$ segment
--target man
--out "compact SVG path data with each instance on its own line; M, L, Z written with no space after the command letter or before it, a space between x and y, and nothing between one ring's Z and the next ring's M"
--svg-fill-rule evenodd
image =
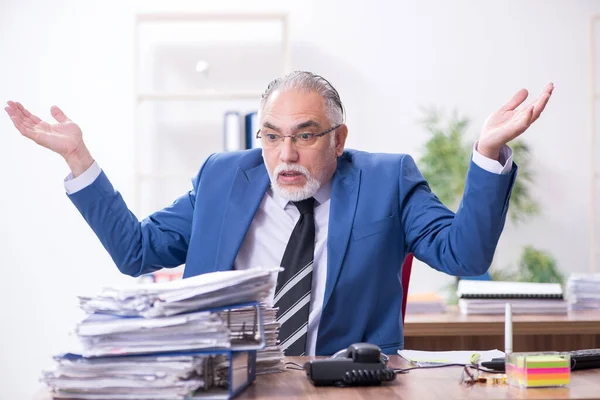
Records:
M273 302L279 307L280 341L286 355L331 354L357 341L378 344L387 353L403 347L401 315L402 288L399 279L404 258L409 252L440 271L459 276L480 275L488 270L505 221L509 198L517 168L512 163L512 154L506 143L523 133L542 113L554 87L550 83L535 102L516 110L527 97L525 88L487 119L473 155L461 207L455 215L438 201L409 155L374 154L344 149L348 131L339 94L326 79L308 72L293 72L270 83L259 106L260 139L264 149L215 154L208 158L193 181L193 189L166 208L139 222L92 158L83 141L80 128L55 106L50 111L59 124L50 125L30 113L19 103L9 102L6 110L21 134L62 155L73 172L65 181L67 193L123 273L134 276L186 263L184 277L220 270L282 265L285 271L279 273Z

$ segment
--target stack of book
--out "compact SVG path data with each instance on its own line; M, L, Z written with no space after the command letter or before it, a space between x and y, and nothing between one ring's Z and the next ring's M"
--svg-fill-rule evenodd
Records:
M567 296L570 309L577 311L580 310L596 310L600 309L600 274L574 274L569 277L567 284Z
M568 306L563 297L563 292L560 284L492 281L460 280L458 286L457 295L459 299L459 308L462 314L503 314L505 310L505 303L511 303L513 314L567 314Z
M272 320L275 312L262 305L274 284L271 270L228 271L201 275L183 280L104 289L98 295L80 297L80 307L90 314L75 327L81 346L78 351L57 356L55 369L43 372L43 379L49 387L53 398L65 399L182 399L191 397L230 398L248 386L255 379L257 350L264 348L268 338L276 341L278 326L263 326L263 312ZM263 355L263 371L271 371L280 367L284 355L275 362L275 356L271 350Z

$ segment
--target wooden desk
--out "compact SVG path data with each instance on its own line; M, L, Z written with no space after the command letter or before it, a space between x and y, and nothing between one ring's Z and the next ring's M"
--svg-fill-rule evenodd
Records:
M404 347L408 349L431 350L466 350L497 349L504 350L504 315L461 315L457 307L450 307L447 313L439 314L406 315L404 327ZM521 315L513 316L513 351L566 351L579 349L600 348L600 311L588 311L559 315Z
M462 367L447 367L447 368L414 370L402 375L398 375L395 381L381 386L353 388L315 387L308 380L304 371L288 370L284 373L259 376L255 382L238 397L238 399L342 399L346 400L363 399L372 400L382 398L407 399L457 399L461 398L476 399L504 398L545 399L600 399L600 370L590 370L576 371L572 373L570 386L566 388L519 389L505 385L492 385L478 384L470 386L459 384ZM390 356L390 366L396 368L405 368L410 366L398 356ZM291 357L287 359L301 364L312 358L308 357Z
M372 400L383 398L410 400L415 399L508 399L522 398L527 399L600 399L600 369L576 371L572 372L570 385L566 388L552 388L522 389L511 387L505 384L497 385L476 384L469 386L459 383L463 367L446 367L448 368L413 370L405 374L398 375L395 381L379 386L353 388L314 387L307 378L305 372L300 370L287 370L282 373L258 376L255 382L235 399L260 399L264 400L279 399L293 400L298 399L317 399ZM389 365L393 368L406 368L411 365L397 355L391 355ZM34 400L52 400L45 388L37 393ZM302 364L315 357L291 357L286 360Z

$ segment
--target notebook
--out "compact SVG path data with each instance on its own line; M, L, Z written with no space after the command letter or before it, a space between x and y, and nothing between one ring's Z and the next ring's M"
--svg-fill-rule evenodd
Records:
M541 283L519 282L491 281L460 280L458 284L457 294L460 299L520 299L524 298L539 299L563 299L563 293L561 285L557 283Z

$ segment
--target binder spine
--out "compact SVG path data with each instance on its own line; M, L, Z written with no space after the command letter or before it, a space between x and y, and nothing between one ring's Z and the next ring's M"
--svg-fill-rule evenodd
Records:
M564 296L560 294L525 294L527 293L519 294L490 294L480 293L478 294L474 293L469 294L463 294L459 297L462 299L548 299L563 300Z
M241 150L246 148L245 140L245 136L243 134L241 123L241 116L239 112L235 111L230 111L225 113L224 118L224 134L223 138L224 142L224 151L234 151Z

